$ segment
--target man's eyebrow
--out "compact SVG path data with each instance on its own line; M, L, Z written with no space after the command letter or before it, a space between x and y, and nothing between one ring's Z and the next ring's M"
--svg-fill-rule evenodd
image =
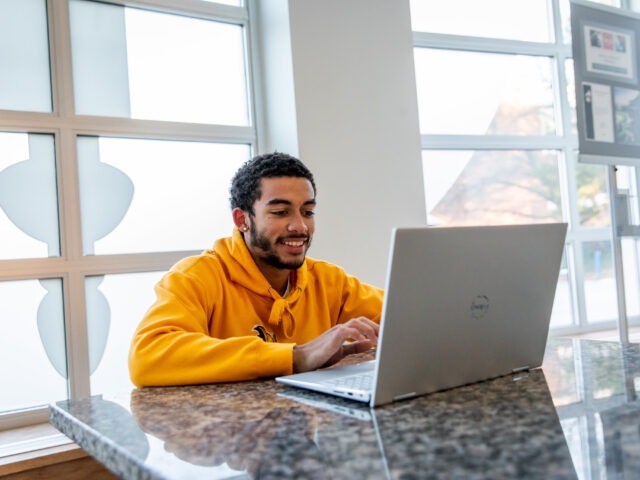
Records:
M266 202L267 206L284 204L285 205L292 205L292 203L290 200L277 198L274 198ZM304 202L304 205L316 205L316 201L315 198Z
M275 198L266 202L266 205L270 205L281 204L291 205L291 201L285 199Z

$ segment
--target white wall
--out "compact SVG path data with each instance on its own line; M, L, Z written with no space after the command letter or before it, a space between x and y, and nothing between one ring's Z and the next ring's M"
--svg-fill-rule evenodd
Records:
M261 63L258 74L262 80L261 151L279 150L299 156L313 171L318 189L317 228L311 255L337 264L366 281L384 287L391 227L398 225L417 225L426 223L411 29L408 0L261 0L255 3L257 18L256 38Z

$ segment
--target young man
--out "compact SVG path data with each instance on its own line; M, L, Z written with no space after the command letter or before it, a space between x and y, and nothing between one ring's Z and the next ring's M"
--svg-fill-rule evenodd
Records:
M243 165L234 176L231 188L232 217L235 225L232 237L216 241L213 249L178 262L156 286L157 299L136 330L130 350L129 365L132 382L138 386L180 385L247 380L306 371L333 364L347 355L368 350L377 343L383 293L380 289L362 283L335 265L305 257L313 236L315 223L316 190L312 173L297 159L286 154L274 153L256 157Z

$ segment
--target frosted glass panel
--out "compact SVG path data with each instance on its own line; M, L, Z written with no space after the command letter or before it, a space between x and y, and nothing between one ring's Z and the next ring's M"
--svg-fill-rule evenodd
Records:
M0 259L35 258L60 255L54 139L52 135L0 132Z
M3 333L0 337L0 383L2 390L0 397L0 411L28 408L67 398L66 365L62 283L60 279L18 281L0 282L0 328Z
M97 394L127 392L133 388L128 371L128 350L134 331L146 311L155 299L154 286L165 272L141 273L113 275L87 278L85 283L88 301L87 312L89 339L89 352L91 360L91 391L93 395Z
M547 8L549 3L538 0L458 0L454 2L450 2L439 0L410 0L411 10L412 30L417 31L509 39L542 42L553 41L552 31L547 27L549 14Z
M80 114L117 116L144 119L232 125L248 125L249 121L244 52L244 35L242 26L88 1L72 0L70 4L72 48L76 111Z
M45 0L26 0L14 1L2 0L0 4L0 109L45 112L52 112L47 16Z
M419 110L420 127L422 134L531 135L555 135L556 131L552 85L552 66L550 58L468 52L421 48L415 48L414 52Z
M428 222L434 225L486 225L557 222L562 220L558 155L557 151L495 151L489 150L467 151L440 151L424 150L422 155Z
M250 156L250 146L189 142L87 137L79 137L78 150L83 250L85 254L109 254L201 249L209 248L217 237L230 235L233 226L228 199L228 191L232 175Z
M92 2L73 0L70 4L73 76L76 113L82 114L98 114L108 116L130 117L129 82L127 66L126 34L125 23L125 8Z

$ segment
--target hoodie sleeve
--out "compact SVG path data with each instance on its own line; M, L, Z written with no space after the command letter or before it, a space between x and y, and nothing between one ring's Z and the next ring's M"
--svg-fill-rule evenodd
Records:
M293 344L265 342L256 336L231 336L227 338L215 338L209 335L209 323L220 286L213 275L204 282L196 276L189 274L189 269L182 268L170 271L156 286L157 299L145 316L135 332L129 352L129 369L132 382L138 387L198 384L247 380L292 373L293 353Z
M346 274L343 285L342 298L342 306L338 320L338 323L343 323L353 318L364 316L378 323L381 319L383 296L383 290L365 283L361 282L355 277Z
M314 260L309 262L310 270L310 275L317 287L323 290L337 308L332 319L332 325L341 324L358 317L365 317L379 324L381 319L384 291L374 286L362 282L356 277L348 274L340 266L323 261Z

